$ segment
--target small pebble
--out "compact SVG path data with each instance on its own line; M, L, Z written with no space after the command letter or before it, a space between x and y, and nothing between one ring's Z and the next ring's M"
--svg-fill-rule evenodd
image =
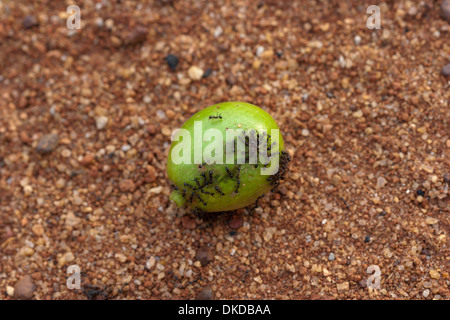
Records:
M212 71L212 70L213 69L209 68L204 72L203 77L203 78L207 78L211 75Z
M195 259L196 260L200 262L202 266L205 266L210 263L213 259L214 258L212 253L210 249L207 247L202 247L198 249L196 254Z
M14 287L8 286L6 286L6 292L9 297L13 297L14 295Z
M256 50L256 56L259 57L261 56L264 51L265 50L263 46L258 46Z
M229 227L233 229L239 229L243 224L243 219L241 215L237 214L233 215L229 222Z
M378 177L377 179L377 183L376 187L377 189L382 188L387 184L387 180L383 177Z
M363 279L359 281L358 282L358 286L361 288L366 288L367 286L367 279Z
M87 156L84 156L80 162L81 165L86 167L87 166L88 166L93 163L94 159L93 155L89 154L85 155Z
M36 148L37 152L42 154L46 154L50 153L57 147L59 138L57 134L49 134L42 136L40 140L39 140Z
M44 232L44 228L39 224L35 224L37 225L33 225L32 230L32 231L35 235L39 237L43 235Z
M449 22L450 22L450 0L443 0L441 4L441 15L443 18Z
M125 179L121 181L119 185L119 188L121 192L134 192L136 188L135 184L134 183L131 179Z
M155 181L157 175L155 167L151 166L152 165L147 165L146 169L147 171L146 178L148 182L151 182Z
M340 292L344 291L348 291L349 289L349 283L348 281L346 282L342 282L344 283L337 284L337 290Z
M425 224L431 225L436 224L440 221L438 219L431 217L426 217L425 222L427 223Z
M128 152L131 148L131 146L129 145L123 145L121 148L122 151L124 152Z
M196 66L191 66L188 71L188 73L189 77L193 80L198 80L202 79L204 72L202 69Z
M450 63L446 64L442 69L442 74L447 77L450 76Z
M105 116L100 116L95 118L96 126L97 129L100 130L104 129L106 126L108 122L108 118Z
M440 273L438 271L434 270L430 270L430 273L429 271L431 278L438 280L439 278L440 280Z
M182 217L182 224L184 228L189 229L195 229L196 227L196 223L195 219L192 218L186 215Z
M146 268L149 269L153 268L153 266L154 266L156 262L156 258L153 256L152 256L147 260L146 264Z
M215 38L216 38L222 35L223 33L223 28L222 30L221 26L217 26L215 29L213 34Z
M132 31L128 34L125 40L125 43L128 45L134 45L139 44L145 41L147 37L148 31L148 29L144 27L140 26L138 26Z
M196 300L214 300L214 294L211 288L209 287L205 287L198 293L195 299Z
M30 275L26 275L21 279L17 282L14 288L14 297L15 299L24 300L28 300L32 299L34 291L35 291L36 287Z
M58 267L60 268L71 262L75 260L74 254L71 252L67 252L61 256L58 261Z
M170 54L166 56L166 61L168 65L172 71L176 71L175 70L179 62L179 60L175 55L171 54Z
M29 29L31 28L39 25L39 22L36 16L31 15L26 15L22 21L22 25L24 29Z
M335 257L334 253L330 253L328 259L331 261L335 260Z

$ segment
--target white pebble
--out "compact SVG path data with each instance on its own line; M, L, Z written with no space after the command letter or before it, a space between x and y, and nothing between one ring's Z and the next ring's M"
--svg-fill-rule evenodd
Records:
M12 297L14 294L14 288L10 286L6 286L6 292L8 296Z
M106 126L108 122L108 118L105 116L100 116L95 118L96 124L97 129L100 130L104 129Z
M223 33L223 29L219 26L218 25L215 29L213 34L215 38L216 38L222 35Z
M204 71L200 68L196 66L191 66L188 71L188 73L189 77L193 80L199 80L203 77Z
M256 54L259 58L264 51L266 49L262 46L258 46L256 50Z
M150 269L155 265L156 261L155 257L153 256L152 256L147 260L146 264L146 268L149 269Z

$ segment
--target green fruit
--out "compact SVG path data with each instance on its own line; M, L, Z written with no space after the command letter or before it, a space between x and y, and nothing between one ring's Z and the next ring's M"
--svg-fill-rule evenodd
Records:
M169 152L167 170L169 178L173 184L174 190L169 198L179 206L186 205L194 209L207 212L216 212L233 210L245 207L254 203L267 192L277 186L285 171L290 158L284 150L284 143L278 127L273 118L266 112L260 108L251 104L242 102L225 102L208 107L194 114L173 137L173 141ZM234 153L227 158L226 149L234 144ZM206 142L208 131L212 136ZM234 131L238 137L231 138ZM179 159L184 157L184 163L180 163ZM198 127L203 131L199 135ZM265 151L269 157L264 158Z

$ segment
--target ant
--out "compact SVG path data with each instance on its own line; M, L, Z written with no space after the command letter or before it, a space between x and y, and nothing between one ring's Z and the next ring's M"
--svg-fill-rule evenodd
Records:
M209 184L212 184L213 182L213 173L211 169L209 172Z
M199 194L196 193L196 196L201 203L205 206L207 206L207 203L201 198Z
M209 184L209 183L206 176L205 172L201 172L203 173L201 174L204 180L204 184L205 186Z
M238 170L236 178L237 178L237 184L235 192L238 193L240 186L240 173L241 167L238 167Z
M185 182L184 181L184 186L191 188L192 190L196 190L196 188L195 188L191 185Z
M222 121L222 116L219 114L214 116L213 115L209 116L210 121L212 119L221 119Z
M192 203L195 195L196 196L198 197L197 191L192 191L189 199L189 203Z
M122 286L122 288L118 290L117 294L113 295L110 294L113 292L111 286L100 285L86 284L82 283L81 290L77 290L74 292L78 294L82 294L89 300L109 300L115 298L120 294L122 293L124 289L128 284L126 281ZM85 282L84 279L83 277L82 282Z
M232 176L231 172L227 166L225 168L227 173L231 179L232 177L233 179L233 174Z
M216 186L215 189L217 192L223 196L225 195L221 190L220 188Z
M214 194L209 192L202 189L200 189L201 192L205 194L213 196Z

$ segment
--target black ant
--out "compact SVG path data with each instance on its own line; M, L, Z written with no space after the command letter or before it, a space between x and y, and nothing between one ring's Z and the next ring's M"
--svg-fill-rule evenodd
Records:
M237 178L237 184L235 192L238 193L240 186L240 173L241 167L238 167L238 170L236 178Z
M233 178L233 174L232 176L231 172L227 166L225 167L227 174L231 177L229 178Z
M225 195L221 190L220 188L216 186L215 189L217 192L223 196Z
M193 191L192 190L191 195L189 199L189 203L192 203L193 199L193 198L196 193L197 192Z
M100 286L99 286L87 284L83 286L82 293L85 295L88 300L108 300L109 298L109 292L108 287L101 288Z
M212 184L213 182L213 173L211 169L209 172L209 184Z
M207 203L201 198L199 194L196 194L196 196L201 203L205 206L207 206Z
M191 188L192 190L196 190L196 188L195 188L191 185L185 182L184 181L184 186Z
M125 287L125 286L129 284L125 282L122 287L123 288L119 289L117 294L113 296L111 295L112 291L111 287L109 286L104 286L88 284L83 284L78 292L78 289L74 292L83 294L88 300L108 300L114 298L115 298L120 294L122 293ZM82 282L84 282L84 278L83 277Z
M221 119L222 121L222 116L219 114L214 116L213 115L209 116L210 121L212 119Z
M213 196L214 194L209 192L202 189L200 189L201 192L205 194L207 194Z
M203 173L201 174L204 180L204 184L205 186L209 184L207 180L207 178L205 172L201 172Z

